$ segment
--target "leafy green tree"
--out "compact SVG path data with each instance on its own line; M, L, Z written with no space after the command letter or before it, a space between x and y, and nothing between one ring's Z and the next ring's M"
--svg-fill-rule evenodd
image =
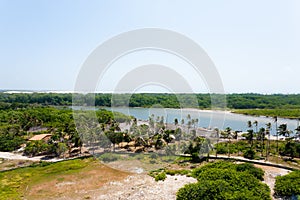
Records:
M126 140L126 136L127 134L122 132L118 132L109 131L105 132L106 137L110 140L113 145L113 151L115 151L115 144L117 144Z
M19 135L18 136L18 131L11 127L12 126L7 126L6 128L5 126L3 133L0 133L0 151L13 151L19 148L20 148L21 144L22 144L26 141Z
M300 143L297 143L290 138L289 138L287 139L286 140L286 144L285 144L283 152L281 152L283 156L284 155L290 156L290 159L293 159L297 154L297 148L300 148L296 146L300 146ZM300 156L299 154L298 156Z

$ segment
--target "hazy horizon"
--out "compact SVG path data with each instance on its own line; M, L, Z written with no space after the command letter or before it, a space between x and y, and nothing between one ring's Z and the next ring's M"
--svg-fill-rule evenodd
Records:
M0 89L0 92L8 93L8 94L27 93L49 93L66 94L79 93L86 94L86 92L81 92L69 90L22 90L4 89ZM250 94L269 95L299 95L300 93L256 93L252 92L246 93L240 92L242 93L224 93L225 95L236 94ZM113 94L111 93L118 94L133 94L129 92L125 92L105 91L103 92L99 91L95 91L93 92L88 92L88 94ZM160 94L175 94L171 92L164 92L146 91L142 91L140 92L134 92L136 93L143 94L141 93ZM185 92L187 93L174 93L177 94L213 94L211 93L205 92L193 93ZM218 94L223 94L221 93L215 93Z

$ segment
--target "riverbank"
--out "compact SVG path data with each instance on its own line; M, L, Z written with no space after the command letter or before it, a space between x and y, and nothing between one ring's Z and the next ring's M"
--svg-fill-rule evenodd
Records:
M247 115L255 116L270 117L278 117L288 119L296 120L300 120L300 109L241 109L237 110L232 110L231 112L233 113Z

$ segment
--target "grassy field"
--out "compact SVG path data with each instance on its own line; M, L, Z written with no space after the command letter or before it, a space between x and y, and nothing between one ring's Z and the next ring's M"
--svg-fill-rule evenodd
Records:
M83 159L78 159L54 163L44 163L34 164L28 167L20 168L12 170L0 172L0 200L19 199L55 199L65 197L72 198L72 195L85 197L85 191L89 191L97 189L109 181L115 181L120 180L127 176L130 173L110 168L100 163L99 160L95 160L92 158L87 158ZM86 196L87 200L90 197Z

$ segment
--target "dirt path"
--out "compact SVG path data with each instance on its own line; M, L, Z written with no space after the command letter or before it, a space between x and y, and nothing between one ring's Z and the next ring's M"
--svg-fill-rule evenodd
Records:
M41 158L39 157L34 157L30 158L25 156L22 156L22 155L9 152L0 152L0 158L2 158L12 160L25 160L36 161L40 161Z

